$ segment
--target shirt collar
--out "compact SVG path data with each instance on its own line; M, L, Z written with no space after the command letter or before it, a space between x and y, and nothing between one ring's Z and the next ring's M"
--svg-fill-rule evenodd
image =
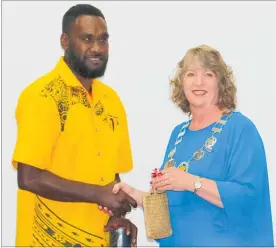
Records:
M55 70L53 70L56 75L58 75L63 78L67 86L76 87L81 87L89 94L80 82L72 71L64 60L64 56L61 56L54 69ZM91 81L93 96L94 99L98 97L100 98L103 97L108 97L108 94L100 81L96 79L91 80ZM92 84L93 82L93 86Z
M66 84L66 85L71 86L80 86L84 88L80 82L74 74L67 64L64 60L64 56L61 56L59 60L54 69L54 72L63 78ZM92 81L97 81L95 80L91 80L91 84L92 86Z

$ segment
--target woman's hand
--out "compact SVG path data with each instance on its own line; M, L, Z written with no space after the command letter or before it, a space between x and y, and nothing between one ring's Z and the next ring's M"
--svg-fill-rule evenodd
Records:
M116 194L121 190L122 190L127 194L130 196L137 202L138 206L142 206L142 204L143 192L138 190L131 186L123 182L118 182L120 183L115 184L113 188L113 193Z
M169 190L178 191L187 191L185 190L193 191L194 189L194 183L196 179L194 175L190 174L179 169L174 167L169 168L165 169L160 173L164 175L160 175L152 179L152 187L154 190L163 191Z
M142 206L143 196L143 192L138 190L131 186L123 182L119 182L113 186L113 188L112 192L115 194L116 194L121 190L123 191L130 196L136 201L138 206ZM111 216L113 216L112 210L111 212L108 208L102 206L98 206L99 210L100 210L110 215Z

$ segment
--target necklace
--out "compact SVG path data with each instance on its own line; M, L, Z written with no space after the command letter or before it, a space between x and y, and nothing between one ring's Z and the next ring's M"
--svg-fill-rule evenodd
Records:
M217 121L212 129L212 133L211 136L206 139L204 143L198 150L194 152L190 158L186 161L181 162L179 165L177 165L173 156L176 153L177 147L182 141L183 137L185 134L187 128L190 124L191 120L185 122L180 130L178 135L174 144L174 148L169 152L168 156L168 160L166 163L164 168L175 167L179 168L181 170L188 172L191 161L197 160L195 161L201 160L204 156L206 151L210 153L213 150L213 146L217 143L217 134L220 133L230 117L232 116L232 111L228 111L222 115L219 121Z

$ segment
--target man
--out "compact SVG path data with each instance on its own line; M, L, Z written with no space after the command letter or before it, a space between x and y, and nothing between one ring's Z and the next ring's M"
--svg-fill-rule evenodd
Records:
M90 5L76 5L68 10L63 17L61 41L61 45L65 52L54 69L38 79L24 90L19 97L16 113L16 117L18 128L17 140L13 156L13 165L18 171L18 198L16 246L108 246L108 230L124 226L132 235L134 245L136 245L137 229L131 222L123 217L133 207L137 207L135 200L122 191L117 195L112 194L112 189L116 181L120 181L119 173L131 171L132 167L132 158L125 110L116 92L96 79L104 74L108 59L108 33L105 18L100 10ZM99 210L97 206L103 206L111 210L114 216L110 216Z

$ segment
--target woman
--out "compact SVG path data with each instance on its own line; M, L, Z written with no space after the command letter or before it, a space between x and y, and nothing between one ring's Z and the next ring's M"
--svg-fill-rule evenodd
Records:
M236 105L236 90L231 70L224 62L219 52L210 47L203 45L189 50L183 59L179 62L177 74L171 82L172 90L172 100L186 114L190 115L190 120L177 125L172 132L161 168L163 175L155 178L152 185L155 189L167 192L173 233L170 237L158 240L160 246L273 246L273 233L267 167L264 147L260 136L252 121L240 113L235 111ZM131 195L142 206L142 196L147 193L138 190L124 183L119 183L114 188L114 193L121 189Z

